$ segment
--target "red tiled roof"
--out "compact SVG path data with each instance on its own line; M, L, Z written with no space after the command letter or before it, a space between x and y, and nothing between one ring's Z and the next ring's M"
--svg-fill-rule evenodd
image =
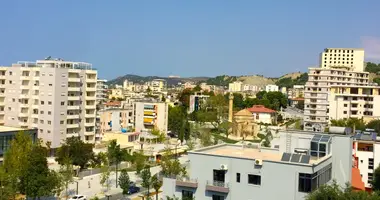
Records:
M120 106L121 104L121 102L119 101L110 101L106 103L105 102L105 106Z
M253 107L246 109L252 113L274 113L275 111L271 109L264 107L266 106L260 105L254 105Z
M354 190L360 190L364 191L365 190L365 186L363 180L362 182L362 178L360 174L360 170L357 168L352 168L352 186Z

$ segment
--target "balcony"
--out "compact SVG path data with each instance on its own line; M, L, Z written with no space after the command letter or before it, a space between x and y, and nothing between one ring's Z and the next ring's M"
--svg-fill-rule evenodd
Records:
M68 100L71 101L79 101L80 100L80 96L68 96Z
M72 82L79 83L81 81L80 78L69 77L68 80L68 82Z
M216 192L225 193L229 193L229 187L228 183L217 181L207 181L206 188L206 190Z
M33 128L38 128L38 124L36 123L32 123L31 126Z
M85 114L85 118L95 118L95 114Z
M39 118L38 114L31 114L31 118L37 118L38 119Z
M78 115L67 115L67 119L78 119L81 117Z
M192 188L196 188L198 187L198 183L196 179L182 178L177 178L176 181L176 186L185 187Z
M91 136L95 135L95 132L93 131L85 131L84 134L86 136Z
M5 111L0 111L0 115L4 115L5 113Z
M20 117L28 117L29 116L28 113L22 112L21 112L17 115Z
M19 124L21 126L28 126L28 123L27 122L19 121L18 125Z
M79 133L67 133L66 136L66 138L75 137L79 137Z
M81 90L81 88L79 87L70 87L69 85L68 90L70 92L80 92Z
M33 76L33 80L38 80L36 81L40 80L40 77L39 76Z
M20 80L31 80L31 76L20 76Z
M87 78L86 81L88 83L96 83L97 81L97 79L93 78Z
M85 99L88 100L96 100L96 96L86 96Z
M26 90L30 89L30 86L28 85L22 85L21 84L20 89L26 89Z
M96 92L96 87L86 87L86 91L91 92Z
M39 107L39 105L37 104L33 104L32 107L34 109L38 109Z
M95 126L95 122L90 122L83 124L87 127L91 127Z
M79 124L67 124L67 128L79 128Z
M85 109L96 109L96 105L95 104L93 105L85 105Z
M29 99L30 96L27 94L20 94L19 97L21 99Z
M79 110L80 108L80 106L78 105L70 105L72 106L67 106L67 110Z
M21 108L29 108L30 105L29 104L21 103L19 104Z

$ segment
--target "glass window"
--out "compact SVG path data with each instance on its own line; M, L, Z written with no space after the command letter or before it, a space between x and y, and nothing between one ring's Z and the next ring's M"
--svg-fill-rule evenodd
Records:
M224 196L216 195L212 195L212 200L224 200Z
M299 174L299 186L298 191L301 192L311 192L312 187L310 186L312 185L311 182L311 176L310 174L300 173Z
M236 176L236 182L240 183L240 173L237 173Z
M261 185L261 176L257 175L255 175L249 174L248 177L248 184Z
M182 199L191 198L189 199L193 198L193 192L192 191L182 190Z

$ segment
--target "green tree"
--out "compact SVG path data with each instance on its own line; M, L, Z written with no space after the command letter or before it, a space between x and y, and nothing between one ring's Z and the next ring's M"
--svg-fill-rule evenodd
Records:
M365 121L364 123L363 119L351 118L347 119L343 119L335 120L331 120L331 126L338 126L345 127L349 127L356 130L365 130L366 126Z
M92 144L85 143L78 137L71 137L66 139L65 143L57 150L56 160L59 164L63 164L64 163L64 159L68 156L72 161L73 165L76 165L81 167L81 169L85 168L85 167L94 156L94 154L92 150L93 146Z
M210 117L211 120L210 121L215 128L218 128L221 123L226 120L227 120L228 112L228 102L221 94L214 96L210 97L207 103L207 107L211 110L207 112L209 115L214 115L214 117Z
M180 103L181 101L181 106L183 106L186 110L189 106L190 96L191 94L192 96L193 92L191 89L187 88L187 89L182 90L180 94L179 92L178 99Z
M230 132L229 132L233 125L233 123L231 122L225 121L221 123L218 128L220 132L224 133L228 139L228 137Z
M180 134L181 130L183 127L183 125L186 120L186 112L183 107L179 106L171 107L170 105L168 113L168 129L172 131L173 133Z
M142 180L141 186L145 188L147 188L147 195L149 198L150 193L149 191L151 184L151 174L150 169L149 167L145 167L141 172L140 176Z
M368 122L366 126L366 128L374 129L376 133L377 132L379 135L380 131L380 120L373 120L369 122Z
M380 64L376 64L371 62L367 62L366 65L365 71L372 73L376 73L380 72Z
M197 85L191 90L194 92L198 92L202 90L200 86L201 85Z
M211 137L211 133L209 129L201 129L200 132L200 137L199 137L201 145L204 147L210 146L213 145L212 139Z
M377 77L373 79L373 82L378 84L379 86L380 84L380 78Z
M146 158L143 154L142 152L134 152L134 162L136 163L134 163L136 167L136 173L139 174L140 174L143 169L145 165Z
M0 166L0 200L7 200L12 199L16 196L16 192L14 188L13 189L10 180L10 175L7 173L6 172L3 166Z
M105 187L108 192L110 184L109 178L110 176L110 172L111 174L109 164L106 164L101 167L100 184L104 187Z
M181 166L181 165L178 159L173 159L173 157L174 157L171 149L165 149L160 163L161 169L161 173L166 177L172 177L183 176L187 174L186 172L186 168Z
M161 180L160 181L157 175L157 174L156 174L152 176L151 180L152 186L156 193L156 200L158 200L158 194L159 190L162 186L163 184Z
M377 166L374 172L372 185L372 189L375 191L380 191L380 165L378 166Z
M28 167L25 162L29 159L28 157L32 150L33 144L32 139L29 134L26 133L22 131L17 133L15 137L11 142L10 147L6 152L4 156L4 161L3 165L4 167L4 171L8 174L7 179L8 185L11 189L10 194L14 195L18 192L25 194L25 175Z
M128 190L130 186L130 178L126 169L122 169L124 170L121 170L121 172L118 182L120 186L120 187L122 190L123 195L127 195L128 194Z
M118 167L121 162L126 160L127 154L130 154L125 150L127 149L121 149L119 143L118 145L116 140L113 140L109 143L107 151L108 155L108 159L110 163L110 164L115 165L115 171L116 179L114 180L118 180ZM116 188L118 185L119 184L116 184Z
M67 157L63 160L63 164L60 166L59 173L61 182L63 187L65 191L65 196L69 195L68 194L68 190L69 184L73 182L74 180L74 171L72 163L69 157Z
M34 145L29 153L28 158L24 163L27 166L26 169L25 175L23 180L25 185L25 193L29 197L33 198L37 198L54 195L60 187L59 176L57 172L49 170L46 156L47 154L47 150L44 146L43 148L40 143Z

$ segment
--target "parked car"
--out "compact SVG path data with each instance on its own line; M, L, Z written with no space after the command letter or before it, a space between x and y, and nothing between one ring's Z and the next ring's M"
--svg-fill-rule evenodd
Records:
M82 195L78 195L80 194L76 195L75 195L68 200L86 200L86 196Z
M136 186L130 186L128 189L128 194L132 194L140 192L140 188Z

